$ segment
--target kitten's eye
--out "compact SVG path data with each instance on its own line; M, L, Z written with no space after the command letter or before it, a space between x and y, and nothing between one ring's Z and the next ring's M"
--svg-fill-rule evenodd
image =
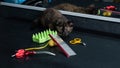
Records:
M72 21L70 21L66 22L70 25L69 26L73 27L73 25Z
M73 27L73 24L71 24L70 27Z
M72 27L73 27L73 23L69 23L69 26Z
M61 27L63 26L62 22L59 22L59 20L56 24L56 26Z

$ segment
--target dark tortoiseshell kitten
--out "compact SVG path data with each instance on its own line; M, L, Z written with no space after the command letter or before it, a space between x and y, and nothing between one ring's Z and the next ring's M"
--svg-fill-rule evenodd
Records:
M56 9L68 11L81 13L92 14L97 14L97 9L95 4L91 4L86 7L86 8L81 6L77 6L73 4L67 3L64 3L57 5L52 8L55 8Z
M72 32L73 28L73 23L70 21L63 15L57 10L53 8L47 8L44 12L43 10L43 14L36 19L35 22L36 23L37 21L37 25L40 25L54 30L58 30L57 31L60 36L67 36Z
M61 10L74 12L85 13L85 9L83 7L79 7L73 4L67 3L64 3L57 5L53 7L53 8Z

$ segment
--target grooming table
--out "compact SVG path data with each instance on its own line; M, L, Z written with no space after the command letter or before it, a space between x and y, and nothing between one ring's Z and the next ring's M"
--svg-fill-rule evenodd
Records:
M120 66L119 61L120 63L120 39L118 35L120 35L120 22L119 24L120 19L114 18L105 17L92 15L76 13L61 11L63 14L69 18L74 20L75 22L75 27L76 27L71 34L67 37L63 37L63 40L75 51L77 55L69 58L66 58L64 54L56 48L54 49L49 49L53 51L52 52L56 53L56 56L42 55L38 55L32 56L29 58L25 60L18 60L14 58L11 57L11 56L17 49L24 48L32 47L34 46L32 42L32 34L38 31L30 30L30 29L32 21L33 20L37 17L37 15L41 13L41 12L46 9L44 8L29 6L21 5L5 3L2 2L0 6L0 9L2 9L0 13L0 29L1 33L0 34L0 55L0 68L119 68ZM83 42L85 42L87 46L87 47L82 46L82 44L72 45L68 42L71 40L76 37L81 38Z

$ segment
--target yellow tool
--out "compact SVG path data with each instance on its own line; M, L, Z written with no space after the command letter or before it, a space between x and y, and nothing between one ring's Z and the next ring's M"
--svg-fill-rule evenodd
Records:
M72 40L68 42L71 44L81 44L81 43L85 46L87 45L85 43L81 41L81 38L75 38Z
M69 44L78 44L82 43L80 38L75 38L69 42L71 43Z
M50 39L48 43L50 47L56 46L56 44L52 39L51 40Z

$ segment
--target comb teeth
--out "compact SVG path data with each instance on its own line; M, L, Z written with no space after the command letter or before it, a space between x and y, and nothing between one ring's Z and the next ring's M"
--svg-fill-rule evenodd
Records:
M42 32L39 32L32 35L32 38L33 42L42 43L43 43L51 39L49 36L49 34L56 35L57 35L57 31L53 31L49 29Z
M61 37L57 35L54 35L50 34L50 36L55 43L59 46L66 56L66 57L70 58L68 57L73 56L77 54L71 49L67 43L65 43Z

